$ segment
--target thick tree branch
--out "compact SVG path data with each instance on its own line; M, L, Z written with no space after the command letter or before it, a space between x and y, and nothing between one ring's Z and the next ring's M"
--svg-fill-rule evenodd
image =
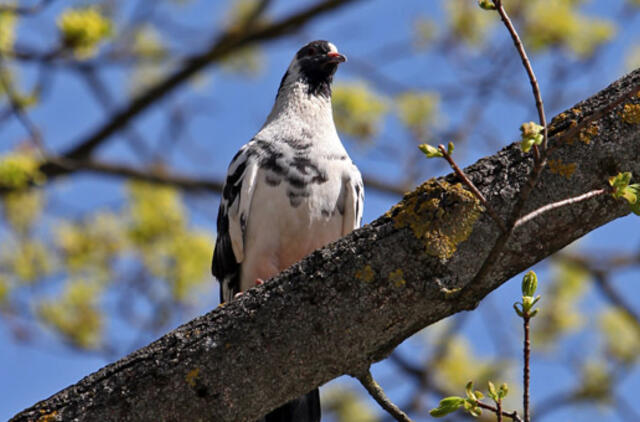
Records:
M512 277L590 231L630 212L627 205L606 194L550 211L516 228L504 247L500 260L494 263L480 284L464 289L475 277L500 233L488 215L479 213L479 201L450 175L437 182L429 181L408 195L384 216L308 257L265 284L163 336L159 340L106 367L16 416L13 421L44 420L177 420L252 421L277 406L332 379L384 358L403 340L424 327L457 312L474 309L484 296ZM622 117L622 103L594 123L599 130L586 142L554 144L575 113L560 114L550 125L550 143L556 148L550 158L576 164L570 177L544 170L523 211L529 212L556 201L605 186L608 176L624 170L640 175L640 125ZM534 162L515 143L463 170L503 219L511 215ZM640 69L574 108L584 119L640 86Z

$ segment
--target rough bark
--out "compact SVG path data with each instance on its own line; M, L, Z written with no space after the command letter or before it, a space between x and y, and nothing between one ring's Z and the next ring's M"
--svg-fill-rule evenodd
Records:
M478 209L477 201L450 176L425 183L387 213L370 224L304 259L271 281L165 335L157 341L108 366L14 417L13 421L48 420L251 421L280 404L342 374L359 374L370 364L387 356L400 342L417 331L456 312L474 309L483 297L510 278L592 230L628 213L628 205L604 195L543 214L518 228L482 282L468 286L500 233L494 221ZM605 186L608 177L622 170L640 174L640 69L554 119L550 127L551 165L544 172L526 207L526 213L549 203ZM505 220L532 166L531 156L521 153L517 145L510 145L495 155L480 160L465 171Z

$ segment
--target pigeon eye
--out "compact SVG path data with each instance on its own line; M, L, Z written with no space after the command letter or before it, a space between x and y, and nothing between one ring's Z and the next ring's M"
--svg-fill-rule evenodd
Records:
M309 47L307 50L307 56L311 56L315 55L317 51L316 50L314 47Z

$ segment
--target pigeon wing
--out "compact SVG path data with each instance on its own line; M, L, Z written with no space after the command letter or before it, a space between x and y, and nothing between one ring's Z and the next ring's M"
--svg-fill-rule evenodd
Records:
M212 273L220 281L220 296L221 302L230 301L240 290L240 265L244 259L244 244L247 220L256 184L256 176L258 172L258 162L250 147L250 143L241 148L231 161L224 186L217 219L217 238L212 261Z

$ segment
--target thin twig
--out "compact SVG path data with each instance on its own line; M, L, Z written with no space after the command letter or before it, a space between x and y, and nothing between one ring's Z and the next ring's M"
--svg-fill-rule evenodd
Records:
M464 173L455 162L448 152L444 145L440 144L438 148L456 174L469 188L472 192L480 201L493 219L503 232L508 231L504 223L497 214L493 208L488 202L484 196L475 185Z
M529 402L530 396L529 392L530 382L530 315L526 311L523 317L524 337L523 355L524 359L523 374L523 404L524 422L530 422L530 417Z
M200 179L183 175L167 173L157 170L141 169L126 165L93 160L73 160L62 157L46 157L45 162L50 166L56 166L67 172L87 171L106 175L124 177L137 180L177 187L185 191L207 191L222 192L223 183L219 181Z
M532 212L518 219L513 227L516 228L543 214L554 209L581 202L607 193L610 190L603 188L588 192L584 194L552 203L551 203L539 208Z
M39 131L35 124L31 120L21 104L17 94L14 89L8 77L8 71L5 67L3 58L0 52L0 88L6 93L12 112L21 123L29 135L35 147L44 155L45 151L44 145Z
M534 165L529 177L528 182L524 185L508 219L507 224L507 230L500 235L480 268L471 282L466 285L465 290L472 294L484 284L482 282L489 272L493 264L499 261L501 255L504 247L508 241L530 195L535 187L546 164L546 156L548 156L547 140L548 136L548 131L544 109L538 83L521 41L516 30L502 5L501 0L492 0L513 40L516 48L529 77L535 99L544 138L543 145L545 156L541 158L539 150L534 144Z
M502 406L502 400L500 399L499 398L496 402L496 412L497 422L502 422L502 411L503 413Z
M369 368L365 373L357 376L356 377L363 386L376 401L379 405L398 421L403 422L413 422L410 418L388 398L378 383L373 378Z
M518 415L517 411L507 412L503 410L500 415L508 417L513 421L518 422L523 422L522 418ZM490 405L479 401L475 403L477 403L478 407L491 411L497 414L498 410L498 408L492 405Z
M540 124L543 128L543 132L544 140L542 146L546 152L548 140L548 131L544 109L544 105L542 99L539 86L530 61L518 34L513 24L503 6L501 0L493 0L495 6L501 18L508 30L513 40L515 46L519 54L528 75L535 101L539 117ZM536 158L536 162L540 160L539 152L536 146L534 144L534 153Z
M51 3L54 1L52 0L41 0L40 2L32 6L18 6L6 4L0 4L0 13L6 12L18 15L30 15L38 13Z
M88 86L94 96L107 113L111 113L115 107L115 102L107 87L103 84L98 75L96 67L83 65L78 65L76 69L82 77L84 81ZM125 132L129 139L129 145L133 151L137 154L140 159L151 156L151 154L142 136L135 129L132 124L131 126L125 126Z

